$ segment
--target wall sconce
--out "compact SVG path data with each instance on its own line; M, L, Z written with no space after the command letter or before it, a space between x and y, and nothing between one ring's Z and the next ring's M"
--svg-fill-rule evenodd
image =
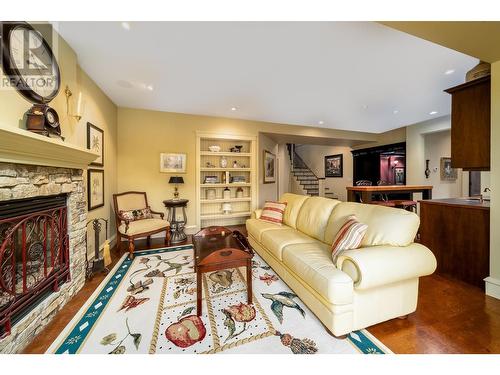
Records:
M70 114L70 107L69 102L70 98L73 94L69 88L69 86L67 85L64 92L65 92L67 108L67 115L76 119L78 123L81 119L82 118L81 114L80 110L81 112L82 93L80 92L78 97L77 108L76 114Z

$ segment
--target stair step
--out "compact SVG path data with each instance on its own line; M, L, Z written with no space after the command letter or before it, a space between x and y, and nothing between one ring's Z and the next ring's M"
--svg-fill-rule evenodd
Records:
M301 171L299 172L293 172L294 175L299 176L310 176L315 177L315 176L312 172L308 171Z
M311 186L318 187L319 183L316 181L300 181L300 184L304 186Z
M302 181L317 181L317 178L312 176L296 176L297 178L297 180Z

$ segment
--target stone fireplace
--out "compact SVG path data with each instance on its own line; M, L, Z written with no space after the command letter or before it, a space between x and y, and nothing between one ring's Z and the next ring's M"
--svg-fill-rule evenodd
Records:
M3 304L4 313L9 298L16 300L12 295L12 290L29 290L33 283L38 283L31 275L31 280L22 277L28 272L26 267L38 267L39 273L37 277L51 275L53 260L51 256L56 258L56 263L60 262L60 278L44 290L43 294L33 301L33 305L25 309L13 319L12 325L0 325L0 336L4 336L0 341L0 353L12 353L19 352L30 343L33 339L50 321L54 316L83 286L85 279L86 226L87 216L86 200L83 175L83 169L78 169L7 163L0 162L0 202L10 201L23 203L26 207L35 206L35 202L45 202L45 199L27 200L27 198L54 197L48 201L56 200L59 205L53 215L59 214L58 218L61 230L67 230L67 243L60 247L65 254L59 253L42 258L41 262L45 262L44 266L37 265L32 261L23 267L21 262L17 284L19 285L11 289L10 298L0 284L0 312ZM37 224L30 223L31 227L38 225L38 231L48 225L42 222ZM51 236L62 239L62 233L55 231ZM39 249L31 250L38 254L43 245L38 245ZM17 277L10 277L11 282ZM27 248L26 244L18 246ZM59 245L57 239L54 244Z

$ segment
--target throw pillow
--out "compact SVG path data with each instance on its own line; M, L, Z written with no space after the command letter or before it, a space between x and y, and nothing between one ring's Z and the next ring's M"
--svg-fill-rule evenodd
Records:
M345 251L359 248L359 247L368 228L367 225L362 223L357 220L356 216L353 215L348 217L347 221L341 228L335 237L332 246L332 258L335 265L338 257Z
M123 219L130 221L133 221L145 219L149 219L153 218L150 207L146 207L146 208L134 210L124 211L122 210L119 212Z
M283 221L283 217L284 213L287 203L285 202L266 201L261 213L260 220L270 222L276 224L281 225Z

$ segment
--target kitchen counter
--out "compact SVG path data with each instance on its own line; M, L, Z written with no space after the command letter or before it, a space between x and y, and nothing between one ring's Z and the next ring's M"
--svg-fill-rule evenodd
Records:
M397 194L401 193L410 195L413 201L413 193L422 193L423 199L431 199L433 186L427 185L378 185L376 186L347 186L346 189L347 189L348 201L353 202L359 201L356 196L360 194L362 203L371 203L373 194Z
M420 200L419 203L424 204L434 204L448 206L453 206L465 208L485 209L488 210L490 209L490 201L485 201L481 202L481 201L468 198L449 198L445 199Z

